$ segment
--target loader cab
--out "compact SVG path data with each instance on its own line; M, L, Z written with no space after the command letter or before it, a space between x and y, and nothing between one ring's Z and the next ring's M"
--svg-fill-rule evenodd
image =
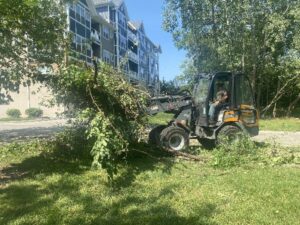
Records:
M205 126L203 127L209 126L209 113L210 105L216 101L217 97L217 93L222 90L226 91L228 94L228 98L226 102L227 106L232 106L232 98L231 100L232 95L230 94L232 90L232 77L231 73L218 73L214 74L206 74L208 75L203 74L199 76L193 91L193 104L195 111L194 118L197 126L201 126Z
M205 75L200 75L194 89L193 96L193 104L194 110L193 118L195 126L196 134L199 135L203 134L203 130L207 131L207 136L212 135L212 138L216 138L218 131L227 124L233 124L240 127L240 129L244 130L252 136L257 135L258 131L258 114L255 108L254 100L251 86L248 77L243 74L236 74L228 72L220 72L215 74ZM213 118L211 115L211 107L218 99L218 93L225 91L228 96L226 100L216 106Z

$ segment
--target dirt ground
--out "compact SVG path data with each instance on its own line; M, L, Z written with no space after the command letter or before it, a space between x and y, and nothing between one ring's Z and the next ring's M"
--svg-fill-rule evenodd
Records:
M48 137L52 135L57 132L62 131L67 125L67 120L60 119L62 120L43 120L35 121L13 122L0 122L0 143L8 143L16 140L20 140L36 138L43 138ZM276 143L277 144L288 147L293 147L300 146L300 132L293 132L271 131L260 131L260 134L256 137L253 138L253 140L260 142Z

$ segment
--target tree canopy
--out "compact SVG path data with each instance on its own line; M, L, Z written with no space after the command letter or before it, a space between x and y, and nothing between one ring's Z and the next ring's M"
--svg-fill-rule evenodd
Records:
M208 72L224 70L235 71L241 71L251 76L253 81L258 106L267 106L271 103L272 107L278 99L288 98L293 99L298 94L299 90L295 83L299 83L300 69L299 65L300 59L300 47L299 43L300 37L300 2L296 0L265 0L261 1L245 0L241 1L225 0L165 0L164 21L164 27L166 31L171 32L178 47L187 50L190 58L199 72ZM276 96L280 90L280 94Z
M62 64L66 41L65 31L66 25L65 6L66 0L59 0L55 1L49 0L15 0L13 1L0 1L0 90L0 104L10 101L9 91L17 91L22 82L31 82L34 74L39 73L42 67L50 67L51 64Z

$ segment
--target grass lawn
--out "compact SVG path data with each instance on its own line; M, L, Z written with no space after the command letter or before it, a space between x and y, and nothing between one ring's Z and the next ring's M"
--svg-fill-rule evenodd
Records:
M300 119L298 118L280 118L276 119L261 119L259 122L260 130L277 131L300 131ZM156 115L149 117L149 120L150 124L166 124L173 118L173 114L164 113L160 113Z
M0 122L18 122L29 121L33 121L37 119L32 118L0 118Z
M262 161L250 162L240 166L235 166L225 169L213 167L210 160L206 163L189 162L162 156L148 146L144 147L154 154L160 155L159 159L153 158L135 153L130 154L126 163L120 164L119 173L111 184L108 180L106 174L102 171L90 170L90 162L72 158L58 149L54 151L41 143L35 142L24 145L16 144L0 147L0 192L0 224L74 224L129 225L133 224L142 225L150 225L167 224L171 225L200 224L214 225L219 224L299 224L300 218L300 177L299 164L267 165ZM199 149L200 155L209 159L213 158L214 152L206 151ZM299 153L299 149L292 150Z
M298 118L279 118L277 119L268 119L260 120L260 128L261 130L280 131L300 131L300 119Z
M148 117L150 125L151 124L156 125L163 124L167 124L171 119L172 121L172 119L174 115L170 113L159 113L153 116L150 116Z

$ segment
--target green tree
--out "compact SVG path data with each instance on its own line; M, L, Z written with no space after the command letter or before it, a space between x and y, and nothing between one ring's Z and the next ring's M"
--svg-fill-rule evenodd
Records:
M164 27L167 31L172 33L174 40L178 47L187 50L199 72L210 72L222 70L241 71L250 75L252 79L258 106L262 105L267 107L271 102L272 104L267 111L277 103L282 104L286 104L282 100L294 86L294 82L290 82L291 77L298 76L297 57L291 60L291 52L295 51L299 53L299 11L300 5L299 1L293 0L286 0L282 1L274 0L259 1L249 0L238 1L228 0L165 0L165 6ZM297 70L290 71L283 67L288 64L286 60L289 60L289 64ZM278 98L278 90L282 93Z
M197 69L194 64L193 60L189 59L187 59L182 63L181 68L182 71L181 74L176 77L176 80L181 90L187 90L191 92L193 90L194 84L196 78L199 73Z
M13 1L0 1L0 91L0 104L11 100L9 95L10 91L18 91L20 85L24 82L24 86L28 82L34 81L33 77L41 72L41 68L51 68L51 64L62 64L65 50L68 43L65 34L66 25L65 6L66 0L15 0Z
M175 80L173 80L167 81L163 80L161 81L160 82L160 90L161 94L174 95L178 93L180 89L179 88Z

